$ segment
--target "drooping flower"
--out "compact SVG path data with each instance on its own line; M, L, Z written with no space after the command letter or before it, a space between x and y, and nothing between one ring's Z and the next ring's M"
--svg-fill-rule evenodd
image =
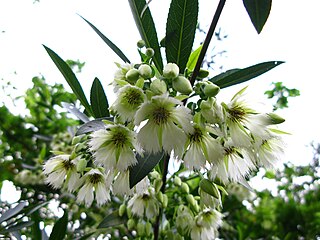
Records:
M104 204L110 200L110 188L111 182L107 180L107 176L97 169L92 169L83 176L83 180L84 184L80 189L77 196L77 201L80 202L84 202L87 207L91 206L92 203L94 199L94 192L96 201L99 206Z
M119 90L117 99L116 100L111 108L112 110L116 111L119 115L122 121L132 121L138 108L144 101L145 99L144 93L143 93L142 89L135 86L130 85L126 85Z
M68 191L73 192L71 191L77 190L76 189L80 182L80 175L76 170L76 159L70 160L70 155L60 155L53 157L46 162L44 166L44 173L47 177L45 181L46 183L50 184L54 188L58 188L62 187L64 182L66 181L66 186Z
M89 142L90 150L94 152L93 155L97 164L103 166L107 169L117 169L120 171L125 171L128 167L133 165L137 163L137 161L133 149L141 154L142 150L136 140L135 132L131 131L127 127L120 125L115 124L115 125L106 125L106 129L101 129L96 131L91 134L91 138Z
M181 235L184 235L190 232L192 225L193 227L194 221L194 217L191 210L186 206L182 205L180 205L177 212L176 222L176 226L178 231Z
M129 182L129 172L128 170L124 172L120 172L115 180L113 184L113 193L116 194L123 196L126 195L130 195L134 192L130 189Z
M174 98L168 96L168 93L161 95L152 97L151 101L143 103L135 115L135 125L138 125L145 120L148 122L142 127L138 133L138 139L146 151L154 152L158 152L162 150L162 147L169 155L173 149L176 155L181 155L187 138L186 133L192 132L192 126L190 122L192 118L189 109L182 106L182 102Z
M132 213L140 217L142 217L146 216L146 218L150 219L158 215L159 213L160 202L156 199L154 192L150 188L149 191L147 191L142 194L136 194L130 199L128 203L128 207L131 209Z

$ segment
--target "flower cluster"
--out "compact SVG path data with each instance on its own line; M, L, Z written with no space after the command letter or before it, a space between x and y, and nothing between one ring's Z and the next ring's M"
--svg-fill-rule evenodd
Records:
M111 200L111 194L122 196L132 196L128 202L128 207L135 216L151 219L159 215L161 206L163 207L163 196L156 184L150 185L148 175L132 189L129 183L130 169L138 163L137 157L148 153L155 154L161 152L180 161L184 167L199 174L207 179L199 188L200 206L189 192L186 199L194 205L195 212L183 207L179 208L177 215L177 227L180 233L190 235L192 239L212 239L221 223L222 215L214 209L220 205L220 193L215 182L226 185L231 182L245 183L245 177L253 170L261 166L270 168L275 166L283 149L280 132L271 126L285 121L277 115L257 112L245 99L245 88L238 92L229 103L219 102L216 97L220 90L218 86L208 80L199 79L193 87L188 79L188 70L184 75L176 64L168 63L160 74L151 64L151 61L146 61L141 64L117 64L118 68L115 74L113 85L117 98L109 109L113 116L113 121L105 120L103 128L74 138L74 151L70 154L60 154L47 161L44 167L44 172L50 185L55 188L65 188L68 192L77 193L77 200L90 206L95 199L99 206ZM186 189L189 185L180 182L181 187ZM192 99L197 99L195 104Z

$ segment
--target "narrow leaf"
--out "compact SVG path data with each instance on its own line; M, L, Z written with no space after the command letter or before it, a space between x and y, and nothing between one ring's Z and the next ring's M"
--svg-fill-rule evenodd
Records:
M254 78L278 66L285 62L279 61L269 61L271 62L266 62L257 64L243 69L233 69L226 72L220 74L214 77L209 80L210 81L222 88L230 87L230 86L245 82Z
M261 32L268 18L271 9L272 1L273 0L243 0L243 3L250 18L252 23L254 26L258 34Z
M90 121L89 118L72 104L64 102L62 102L61 105L65 108L71 113L77 117L83 122L85 123Z
M92 112L91 108L86 98L82 88L78 80L75 75L71 69L64 60L59 57L54 51L44 45L43 45L48 54L62 74L74 93L80 101L81 103L86 109L90 115L93 115Z
M0 218L0 223L1 223L6 220L12 217L21 212L22 209L26 206L26 202L24 201L21 202L16 206L15 207L10 209L3 213L1 217Z
M121 218L119 215L119 211L117 210L110 214L105 218L103 220L98 226L98 228L106 228L120 225L125 223L129 220L128 219L125 213Z
M37 203L39 204L35 206L33 205L34 206L29 206L22 211L24 212L26 216L30 215L35 212L39 209L48 204L49 202L50 201L45 201L47 202Z
M195 35L196 27L198 19L198 0L172 0L169 11L166 27L166 52L167 62L172 62L177 64L180 69L180 73L184 72L189 56L192 50L193 43Z
M148 7L144 10L144 9L146 5L146 1L144 0L128 0L134 18L138 29L142 39L146 42L146 47L149 47L153 49L155 53L154 52L153 61L154 63L159 72L162 73L163 67L162 57L161 55L159 43L155 26L149 7ZM141 15L142 11L144 11L143 14Z
M103 34L91 23L87 20L81 16L79 15L85 22L89 24L89 25L100 37L114 52L115 53L125 62L128 63L130 63L130 61L120 49L108 38Z
M64 210L64 214L54 225L52 231L50 235L49 240L59 240L64 239L66 233L68 221L68 214L67 210Z
M138 155L137 154L137 159L138 163L131 168L130 171L129 181L130 183L130 188L134 187L137 183L141 181L144 177L148 175L148 174L159 162L163 157L164 156L164 152L160 152L156 153L151 153L147 154L146 152L144 156Z
M1 232L3 233L12 232L20 230L23 228L31 226L34 222L32 221L29 221L25 222L20 222L8 228Z
M200 45L197 49L190 54L187 64L187 68L188 70L193 71L195 67L201 51L203 45Z
M109 108L108 101L105 93L101 83L98 78L95 78L92 85L91 90L90 97L91 107L95 118L109 117L110 116L108 108Z
M104 124L100 118L100 120L96 119L88 122L84 124L77 130L76 135L80 135L95 131L102 129L105 129L105 122ZM112 120L112 118L109 119Z

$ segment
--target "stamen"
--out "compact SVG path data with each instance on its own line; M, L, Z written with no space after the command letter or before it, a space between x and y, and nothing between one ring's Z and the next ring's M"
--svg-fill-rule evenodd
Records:
M159 125L167 122L168 119L170 115L170 112L168 110L163 107L158 107L160 108L155 109L153 113L153 119L155 123L155 124Z
M124 97L129 104L133 106L137 106L141 104L142 102L143 104L143 97L141 93L141 92L136 89L131 89L133 88L129 89L128 90L125 94Z

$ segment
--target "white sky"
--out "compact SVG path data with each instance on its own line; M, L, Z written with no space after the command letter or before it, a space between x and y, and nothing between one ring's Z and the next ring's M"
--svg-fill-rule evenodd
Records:
M136 29L127 1L123 0L113 1L91 0L42 0L38 3L33 4L33 0L0 0L0 77L15 84L21 92L31 85L31 78L42 73L50 83L65 83L63 78L44 50L42 44L47 45L65 59L79 59L86 62L83 72L78 78L88 94L93 78L97 77L103 82L108 94L113 92L107 84L111 82L115 68L114 61L121 62L118 58L77 14L77 13L88 19L123 50L131 61L139 61L139 57L136 51L136 43L140 38ZM289 88L298 88L301 92L301 96L289 101L290 109L278 111L286 120L281 129L292 133L292 136L286 138L287 145L286 159L296 163L310 161L312 157L311 150L304 147L314 140L320 142L320 130L318 109L319 97L318 63L320 36L319 32L320 14L320 1L316 0L299 1L295 0L274 0L270 16L261 34L256 33L246 13L241 0L232 0L226 2L218 27L222 28L223 33L228 34L228 38L219 44L219 48L227 51L226 55L219 59L218 65L224 65L224 70L246 67L260 62L274 60L283 60L287 63L244 85L250 85L249 92L256 101L260 101L265 98L263 94L265 90L269 89L272 82L281 81ZM170 0L153 0L150 5L151 10L157 24L159 40L165 35L165 23ZM200 0L200 22L202 27L207 27L210 22L218 1L208 0ZM236 86L225 91L218 98L222 95L230 96L239 90L241 86ZM263 100L267 105L266 109L271 109L272 102Z

